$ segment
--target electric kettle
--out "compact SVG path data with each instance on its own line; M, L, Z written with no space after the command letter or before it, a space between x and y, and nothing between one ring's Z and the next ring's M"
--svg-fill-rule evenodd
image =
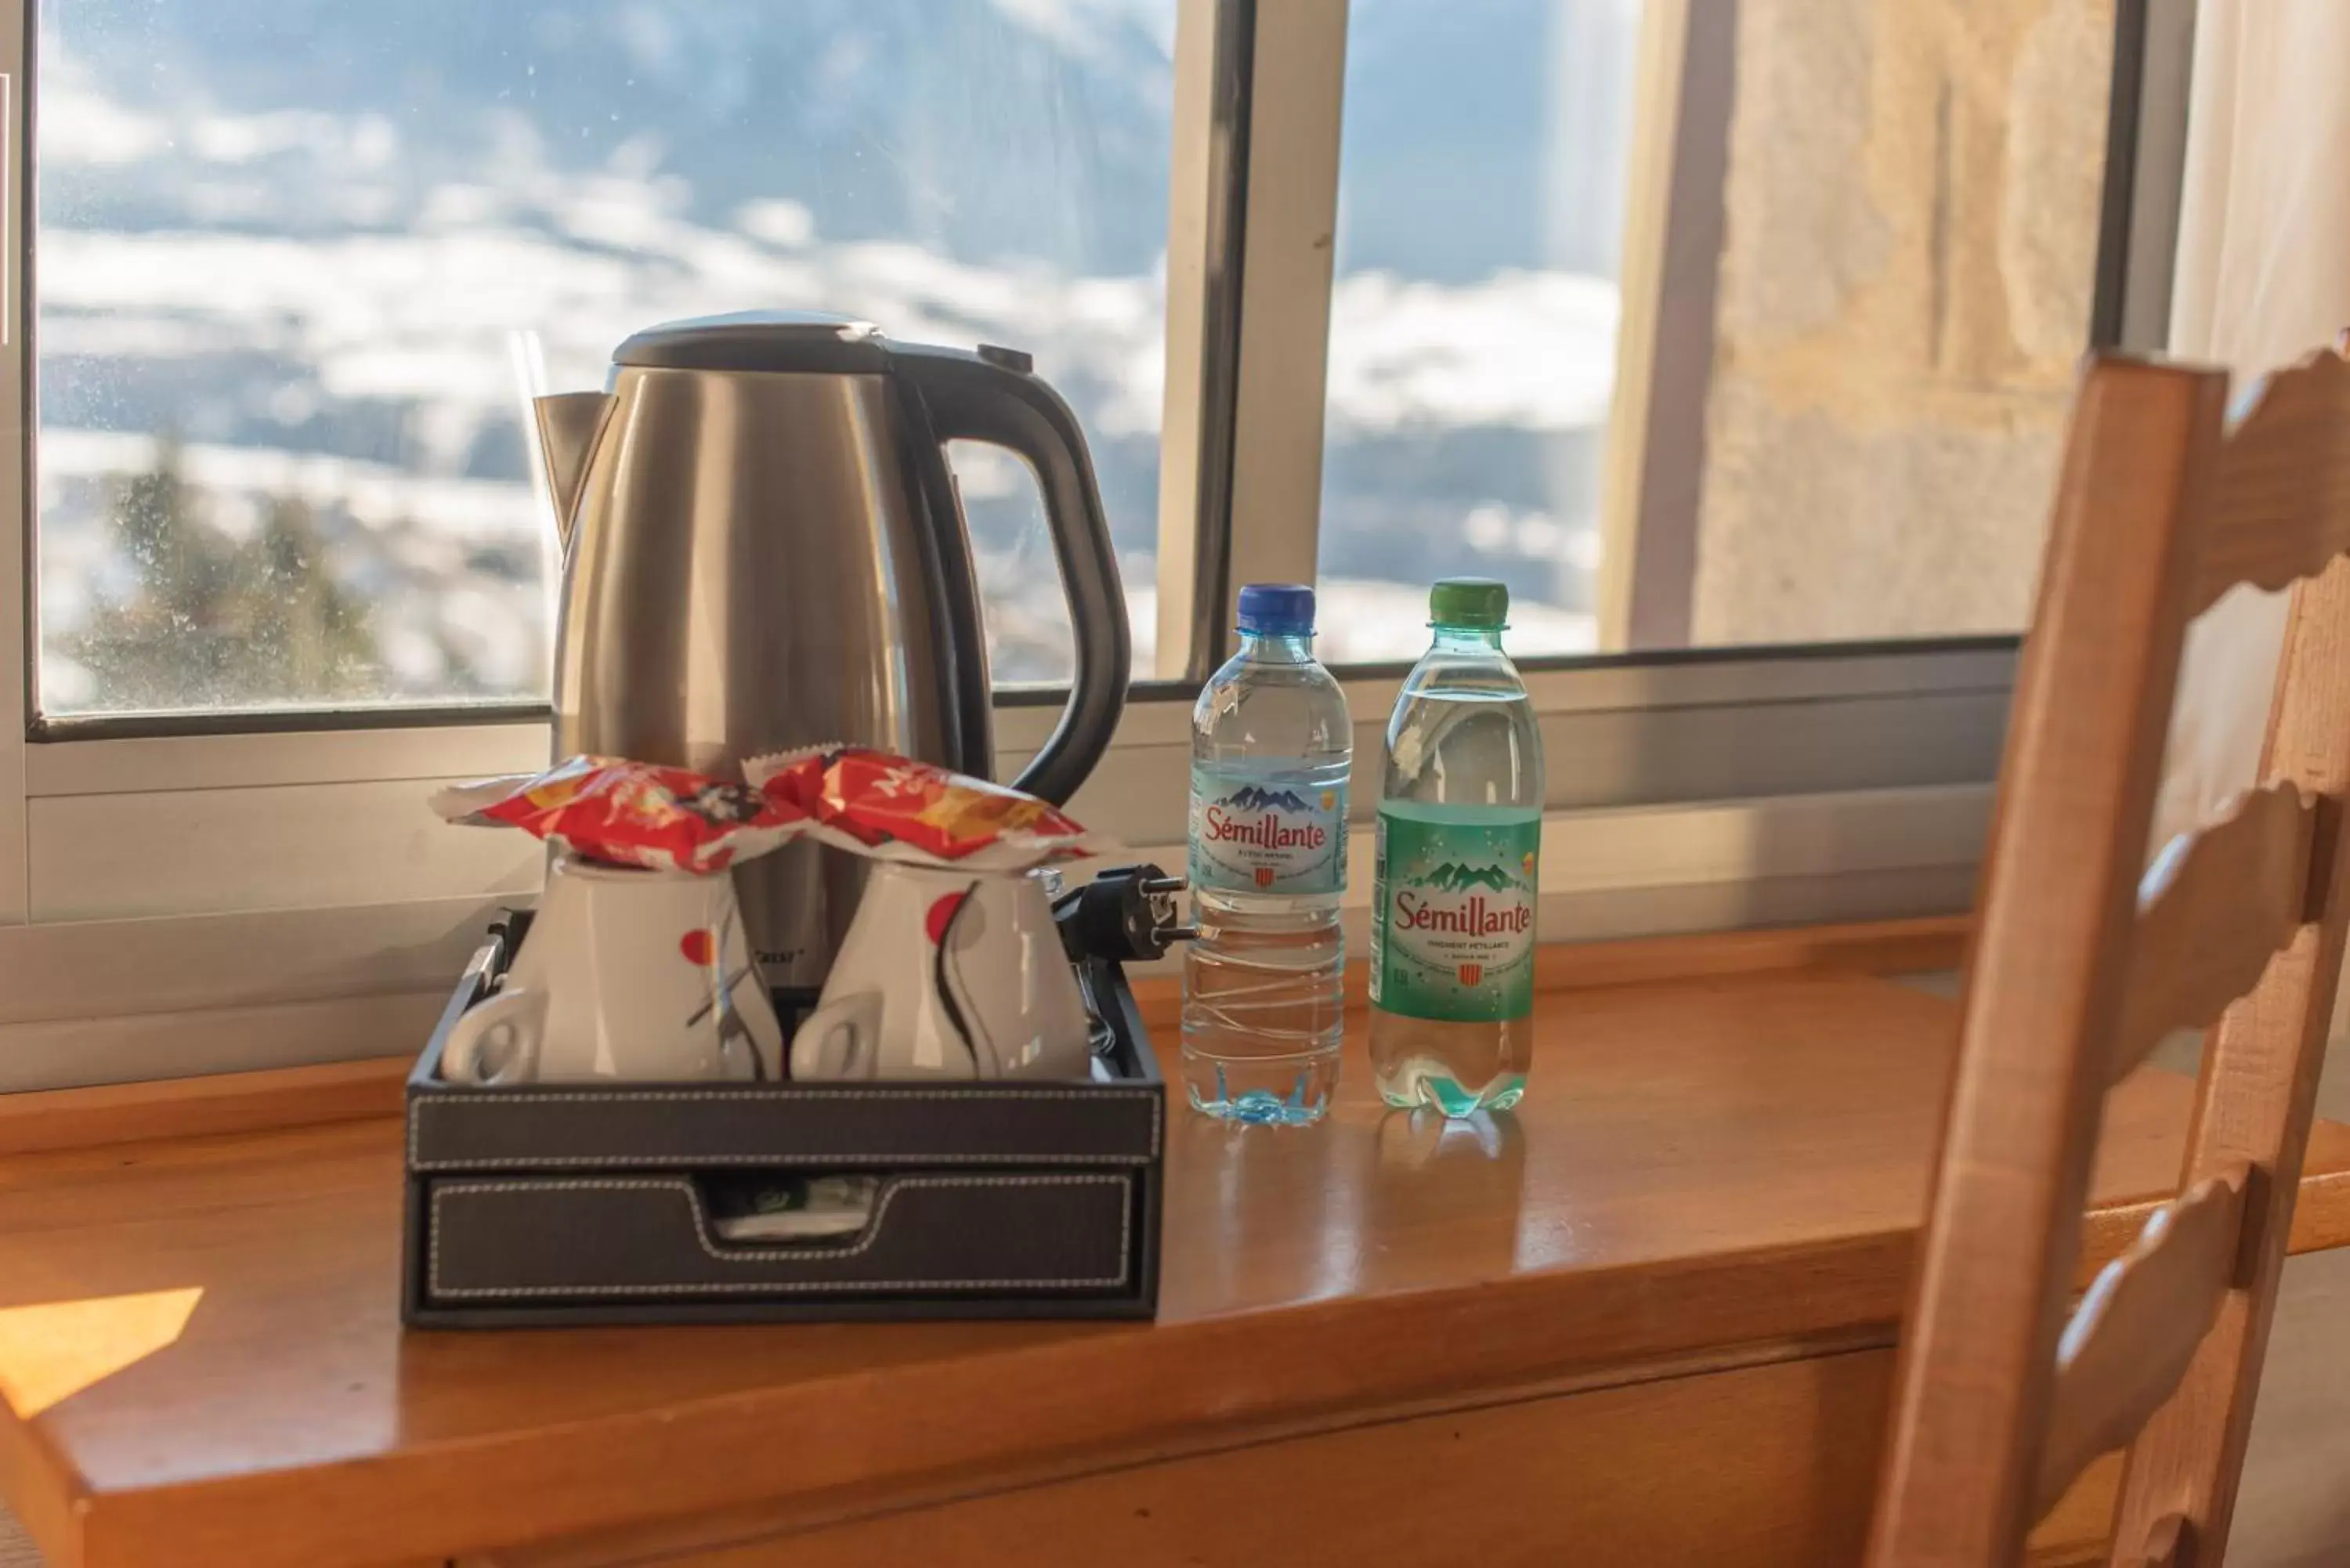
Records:
M605 390L536 399L539 455L566 547L554 682L555 757L603 753L727 774L761 753L827 742L868 744L992 777L991 687L972 545L943 443L971 439L1010 449L1037 474L1074 633L1076 670L1059 725L1014 783L1057 805L1076 792L1107 744L1123 704L1131 650L1119 577L1087 445L1072 411L1017 351L990 347L973 352L892 342L868 324L809 312L754 312L670 323L631 336L618 348ZM812 1002L854 913L865 870L855 857L802 844L745 864L735 872L747 934L766 981L792 1002Z

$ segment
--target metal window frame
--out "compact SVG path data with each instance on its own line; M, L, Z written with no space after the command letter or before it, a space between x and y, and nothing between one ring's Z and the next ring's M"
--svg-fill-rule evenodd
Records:
M31 612L31 532L30 412L27 397L31 191L27 135L30 123L32 16L29 0L6 0L0 7L0 432L18 431L22 439L0 439L0 929L27 919L29 869L27 782L27 742L35 628Z
M489 909L530 891L501 835L446 836L481 851L441 883L386 904L366 894L375 866L408 877L431 825L417 802L429 781L536 765L548 753L545 716L528 711L238 717L234 732L158 732L172 726L51 729L29 744L29 481L23 441L0 441L0 1089L405 1049ZM1937 642L1687 650L1527 662L1565 852L1545 931L1586 938L1712 921L1866 916L1959 905L2002 731L2017 640L1995 638ZM1111 753L1078 801L1081 813L1137 846L1179 841L1191 692L1218 658L1232 590L1253 576L1313 579L1318 523L1323 395L1347 18L1346 0L1180 0L1169 291L1169 452L1160 499L1162 675L1137 688ZM0 421L26 425L29 0L0 0ZM2170 261L2146 164L2152 124L2185 108L2149 88L2137 95L2131 222L2115 231L2135 311ZM345 873L290 860L278 881L255 825L284 808L317 836L348 828ZM1345 670L1361 765L1373 771L1399 669ZM1015 763L1051 726L1056 695L1007 691L998 697L1000 761ZM195 842L241 846L252 853L229 888L186 878L141 846ZM1638 867L1598 851L1616 843L1644 846ZM1671 179L1669 158L1645 161L1643 180ZM337 802L365 802L371 816L339 821ZM1250 80L1278 78L1282 94L1251 94ZM1692 0L1650 0L1686 16Z
M2116 38L2109 99L2106 167L2101 203L2096 285L2091 327L2091 346L2140 353L2159 351L2168 344L2173 279L2180 220L2198 0L2116 0Z
M1155 675L1163 680L1202 680L1222 635L1220 607L1231 591L1230 529L1241 348L1240 327L1248 205L1248 176L1257 0L1180 0L1167 272L1167 357L1162 405Z
M1613 651L1679 649L1690 636L1707 436L1708 398L1715 358L1718 290L1726 225L1725 198L1741 0L1645 0L1638 58L1633 158L1620 275L1621 311L1615 394L1604 446L1597 606L1600 647Z
M540 859L520 836L453 832L430 822L421 795L440 777L532 766L547 754L542 724L460 729L116 739L36 749L29 788L31 920L0 927L0 1090L278 1065L411 1050L494 909L534 894ZM1614 659L1531 675L1550 766L1543 921L1546 938L1586 940L1722 926L1895 916L1961 908L1970 883L2016 659L2011 639ZM1179 857L1188 775L1190 703L1178 687L1129 708L1118 742L1075 804L1078 815L1166 863ZM1400 677L1392 670L1344 672L1356 729L1357 817L1375 804L1380 735ZM1014 701L999 710L999 772L1039 744L1056 716L1052 704Z

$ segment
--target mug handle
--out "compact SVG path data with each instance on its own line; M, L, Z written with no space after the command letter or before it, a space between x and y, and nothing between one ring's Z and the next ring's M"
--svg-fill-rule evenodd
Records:
M460 1015L451 1032L441 1059L441 1076L451 1081L473 1084L522 1082L536 1079L546 1012L544 993L513 987L484 999ZM481 1073L482 1048L503 1029L514 1040L513 1054L504 1072L492 1078Z
M861 992L823 1002L800 1025L792 1038L791 1075L795 1082L871 1078L876 1064L875 1045L879 1023L882 999L877 992Z

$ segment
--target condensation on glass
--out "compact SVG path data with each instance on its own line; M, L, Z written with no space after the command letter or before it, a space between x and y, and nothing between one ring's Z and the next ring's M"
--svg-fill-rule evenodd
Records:
M1596 644L1599 472L1617 354L1617 284L1640 0L1354 0L1350 14L1330 343L1319 567L1327 659L1415 659L1424 649L1426 586L1438 577L1476 572L1505 580L1512 590L1512 649L1525 656L1589 651Z
M539 698L547 689L552 542L525 447L527 394L598 384L613 345L660 319L758 306L840 310L909 340L1023 347L1084 420L1143 632L1153 574L1174 0L47 0L38 40L36 245L38 702L47 715ZM1030 481L1016 464L972 451L963 480L999 674L1010 681L1065 679L1070 644Z

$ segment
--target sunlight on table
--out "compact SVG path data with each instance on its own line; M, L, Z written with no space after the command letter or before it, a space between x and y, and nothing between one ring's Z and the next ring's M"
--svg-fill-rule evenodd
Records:
M204 1292L201 1286L0 1308L0 1394L19 1419L28 1419L177 1342Z

